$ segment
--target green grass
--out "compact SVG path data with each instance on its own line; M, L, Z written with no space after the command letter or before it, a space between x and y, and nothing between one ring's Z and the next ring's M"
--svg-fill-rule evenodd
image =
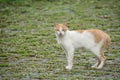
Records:
M119 6L120 2L119 0L39 0L33 1L31 0L18 2L13 0L14 1L8 4L8 5L4 3L0 7L0 79L3 80L26 80L24 79L31 80L85 80L118 80L120 77L120 56L120 25L119 21L120 21L119 13L120 5ZM105 54L107 58L106 64L102 70L91 69L90 66L91 66L95 63L95 59L96 59L92 53L85 49L84 50L80 50L75 53L74 65L72 70L68 72L65 68L66 63L66 58L64 52L61 48L60 45L57 44L56 40L53 26L54 22L63 23L63 22L67 22L70 30L77 29L100 29L108 33L111 37L112 44L110 50L111 51L105 51Z

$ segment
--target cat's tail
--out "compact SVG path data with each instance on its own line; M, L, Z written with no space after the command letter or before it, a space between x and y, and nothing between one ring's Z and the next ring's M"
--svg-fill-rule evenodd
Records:
M105 40L104 44L107 50L111 49L110 48L111 43L110 36L107 34L105 34Z

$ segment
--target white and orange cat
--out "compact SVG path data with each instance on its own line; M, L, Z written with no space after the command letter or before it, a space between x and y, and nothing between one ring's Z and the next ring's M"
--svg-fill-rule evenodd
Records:
M76 30L72 31L68 30L67 23L59 24L55 23L54 26L55 31L58 44L60 44L64 50L65 50L68 64L66 67L66 69L71 70L73 65L73 61L74 53L75 50L80 48L83 47L88 49L94 53L98 60L96 64L91 67L94 68L101 69L103 66L106 59L104 55L103 49L105 49L103 48L109 49L110 43L110 39L109 35L104 32L100 30L93 29L89 30Z

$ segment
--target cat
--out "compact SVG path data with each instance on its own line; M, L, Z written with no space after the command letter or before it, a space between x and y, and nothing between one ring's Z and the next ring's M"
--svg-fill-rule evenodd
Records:
M110 46L110 36L104 32L100 30L95 29L85 30L71 30L73 31L68 30L68 28L67 23L60 24L56 23L54 23L54 27L57 40L58 44L60 44L66 53L66 56L68 64L66 67L66 69L71 70L73 65L73 61L74 53L75 50L80 48L83 47L88 49L94 53L98 60L96 64L90 67L98 69L102 69L105 61L106 60L106 56L105 58L103 50L105 47L108 50Z

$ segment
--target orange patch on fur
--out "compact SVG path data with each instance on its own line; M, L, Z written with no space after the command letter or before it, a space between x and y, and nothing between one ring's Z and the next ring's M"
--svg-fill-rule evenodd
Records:
M100 49L100 54L103 61L107 60L106 59L106 57L104 55L103 48Z
M75 30L78 32L82 33L86 30Z
M95 42L98 43L103 39L103 35L104 33L102 31L98 30L86 30L89 32L93 34L95 39Z
M54 24L55 29L56 31L60 29L58 28L62 28L65 33L67 30L68 29L66 24L65 23L63 24Z
M109 35L104 32L100 30L86 30L89 32L93 34L94 36L95 42L98 43L102 40L103 40L103 44L102 47L107 47L105 48L109 49L110 43L110 39Z

